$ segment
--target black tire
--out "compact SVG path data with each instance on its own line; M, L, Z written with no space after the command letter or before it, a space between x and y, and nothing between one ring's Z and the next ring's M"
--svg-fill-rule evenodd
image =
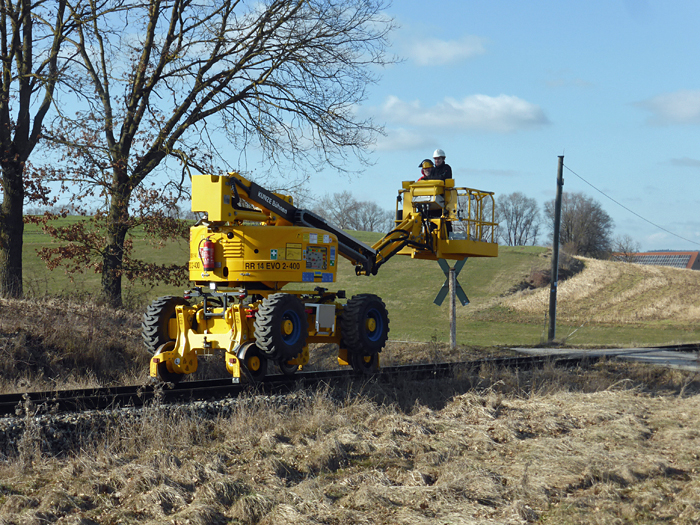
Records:
M161 345L173 340L170 336L168 330L169 320L175 318L175 310L176 306L189 304L184 298L175 296L164 296L153 301L144 314L142 322L142 337L147 351L153 356Z
M238 354L239 358L248 371L251 377L256 380L262 379L267 374L268 364L268 359L260 350L255 343L247 343Z
M378 369L378 360L379 358L377 353L372 354L350 353L350 364L354 371L360 374L367 375L375 373Z
M157 365L158 378L163 382L177 384L184 378L185 374L182 374L168 370L167 362L163 361ZM173 349L175 344L174 341L169 341L158 348L155 353L159 353L169 351Z
M294 359L302 350L306 344L306 340L308 333L308 323L304 305L296 296L284 293L277 293L270 296L262 301L254 322L256 343L262 352L271 359L286 360Z
M278 365L283 375L290 377L294 375L299 369L299 364L289 364L286 359L278 361Z
M354 353L362 356L370 356L381 352L387 340L389 331L389 323L388 314L384 303L378 296L371 294L361 294L352 297L347 303L340 318L342 339L341 347L346 348L351 358Z

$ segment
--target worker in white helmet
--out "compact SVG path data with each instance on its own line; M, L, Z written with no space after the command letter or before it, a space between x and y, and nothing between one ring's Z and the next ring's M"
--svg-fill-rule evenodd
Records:
M452 171L450 166L444 162L446 156L444 150L437 148L433 155L435 166L431 171L429 179L436 180L444 180L452 178Z

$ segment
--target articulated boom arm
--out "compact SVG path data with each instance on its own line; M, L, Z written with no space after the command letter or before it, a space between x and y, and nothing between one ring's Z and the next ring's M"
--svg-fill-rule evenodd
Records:
M375 274L378 268L403 249L407 247L417 250L428 250L432 251L431 247L425 243L432 240L432 236L423 234L425 230L430 231L430 227L424 224L421 214L412 214L405 219L396 221L396 226L379 241L372 246L377 252L373 270Z
M206 211L210 222L234 222L253 221L269 226L300 226L328 232L336 237L338 242L338 254L355 264L356 275L375 275L381 265L397 254L428 260L448 259L461 260L468 257L494 257L498 255L498 246L495 240L495 229L493 193L467 188L454 188L454 180L436 181L403 182L397 201L395 227L371 247L354 238L311 211L297 208L289 196L271 192L235 173L221 179L213 176L193 177L193 211ZM213 187L219 188L218 205L212 199ZM251 204L254 208L241 205L241 201ZM399 204L403 199L403 208L399 210Z
M240 197L273 216L278 214L291 224L321 229L338 236L338 253L355 264L357 275L375 275L380 267L396 254L409 255L413 258L432 259L448 258L460 260L470 256L479 257L494 257L499 253L495 237L495 210L493 193L474 189L454 186L454 180L436 181L403 182L397 201L395 227L371 248L330 224L325 219L310 211L296 208L290 202L291 198L272 193L232 173L234 185L241 190ZM399 204L403 199L403 209L399 210Z

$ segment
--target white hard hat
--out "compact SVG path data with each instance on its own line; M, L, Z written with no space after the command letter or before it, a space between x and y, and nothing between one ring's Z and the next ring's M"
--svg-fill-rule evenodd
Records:
M433 155L433 158L442 157L446 157L445 152L441 149L436 149Z

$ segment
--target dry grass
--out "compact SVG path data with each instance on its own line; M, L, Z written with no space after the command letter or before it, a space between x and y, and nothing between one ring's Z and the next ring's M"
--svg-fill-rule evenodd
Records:
M23 438L0 452L0 525L53 522L77 524L110 523L226 524L465 523L700 523L700 384L693 374L640 365L601 363L592 370L565 370L549 367L525 374L495 369L465 370L455 380L345 385L278 398L248 397L237 401L232 411L213 418L191 408L151 405L138 416L121 415L96 425L58 451L47 450L44 432L26 406ZM0 300L0 389L18 391L145 381L148 368L139 333L140 315L81 304ZM697 323L700 306L700 273L587 260L585 271L559 285L559 317L574 323ZM456 354L434 341L423 344L391 343L382 356L383 364L470 359L497 350L462 347ZM523 317L539 317L547 308L548 289L521 293L493 302ZM315 350L315 367L334 368L336 349L330 345Z
M138 417L123 415L96 426L58 452L47 450L43 432L27 408L22 439L0 454L0 524L69 523L267 524L424 523L700 523L700 384L693 374L640 365L601 363L592 370L564 370L550 367L524 374L489 368L476 373L467 369L450 381L341 385L314 392L299 392L283 398L247 397L235 403L233 411L213 418L191 409L151 405ZM0 300L0 389L17 391L76 386L93 386L146 380L146 359L139 336L140 315L78 304ZM700 281L695 272L586 260L586 270L560 285L559 317L572 322L625 323L697 323ZM470 359L497 350L462 347L456 354L434 341L423 344L390 344L383 355L382 364ZM521 315L539 317L547 308L547 289L501 298L498 303ZM334 368L336 349L330 345L315 350L315 367Z
M72 303L64 300L50 299L29 301L0 299L0 391L7 392L42 390L54 388L86 388L108 384L132 382L147 368L147 356L142 348L140 334L140 316L127 310L117 311L87 303Z
M56 389L86 388L130 384L141 384L148 381L148 355L144 349L141 333L141 313L125 310L115 310L89 303L79 303L57 298L48 298L37 300L13 300L0 298L0 392L26 392ZM203 360L196 378L223 377L227 375L222 355Z
M222 523L270 524L277 523L599 523L697 523L700 518L700 408L697 381L680 372L608 363L589 371L548 368L528 374L492 370L442 383L412 383L390 388L371 384L297 393L286 398L249 397L241 400L228 417L204 418L186 410L152 405L140 419L118 419L67 455L57 457L38 454L29 466L15 453L0 462L0 523Z
M571 323L636 324L654 322L671 322L677 324L695 324L700 316L700 272L689 270L650 266L582 258L585 263L585 270L570 279L560 283L557 296L558 320ZM521 292L502 300L501 304L518 313L540 317L548 309L549 287L536 290Z

